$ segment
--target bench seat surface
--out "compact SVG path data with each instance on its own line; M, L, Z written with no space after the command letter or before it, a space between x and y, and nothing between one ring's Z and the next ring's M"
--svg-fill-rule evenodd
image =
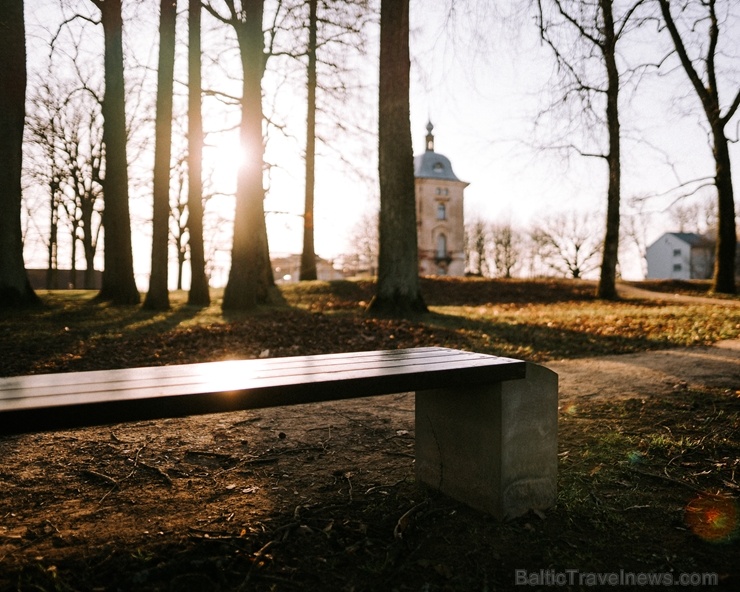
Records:
M445 348L416 348L408 349L214 362L194 364L37 375L0 378L0 435L89 426L113 423L295 404L460 386L470 386L524 378L526 365L523 361Z

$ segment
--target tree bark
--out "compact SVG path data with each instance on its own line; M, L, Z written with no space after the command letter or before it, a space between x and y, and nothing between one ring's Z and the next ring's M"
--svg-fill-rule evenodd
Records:
M101 11L105 47L104 64L105 94L102 107L104 122L103 140L105 147L106 172L104 182L104 203L103 224L105 235L104 264L101 289L97 299L109 300L116 304L138 304L140 300L134 277L129 204L127 158L127 136L125 112L125 84L124 86L121 0L91 0Z
M381 0L379 112L379 169L380 189L379 254L377 291L367 310L374 314L401 316L427 311L422 297L418 273L418 254L413 155L410 126L409 83L410 60L409 53L409 0Z
M620 77L616 61L616 45L617 41L612 10L612 0L600 0L604 24L604 39L602 48L607 75L607 99L606 112L609 141L609 150L607 157L609 176L607 199L606 233L604 239L600 280L598 286L598 298L617 299L616 282L616 273L618 262L620 219L621 181L621 145L619 111L619 93Z
M159 34L160 38L155 130L155 159L153 181L153 229L150 284L143 308L154 310L168 310L170 306L168 285L169 243L169 226L170 208L169 201L174 72L176 23L176 0L160 0L160 23Z
M261 84L265 61L262 25L263 15L263 0L242 0L244 19L234 23L239 46L243 75L241 107L240 142L244 155L244 160L240 165L237 178L236 201L231 267L222 305L223 310L246 310L268 302L270 289L274 284L270 263L264 209L263 169L264 157L262 130L263 117Z
M203 233L202 156L203 141L201 73L201 0L189 0L188 13L189 18L188 75L188 213L187 225L189 234L191 281L187 304L197 306L208 306L210 302L209 288L205 268Z
M315 182L315 153L316 131L316 94L317 80L316 63L317 41L317 10L318 0L309 0L309 30L307 80L307 133L305 161L306 166L305 183L305 197L303 235L303 242L300 271L300 281L316 280L317 276L314 235L314 204Z
M735 204L733 187L731 175L731 164L728 143L724 130L724 126L714 124L712 128L713 136L713 152L715 160L715 181L718 197L718 229L713 276L712 291L722 293L735 294L737 288L735 279L737 250L737 239L735 219Z
M3 10L0 16L0 54L4 62L0 72L0 308L35 305L40 302L29 282L23 259L23 242L21 219L22 190L21 186L23 133L25 120L25 97L27 80L24 11L23 0L10 0L3 4Z

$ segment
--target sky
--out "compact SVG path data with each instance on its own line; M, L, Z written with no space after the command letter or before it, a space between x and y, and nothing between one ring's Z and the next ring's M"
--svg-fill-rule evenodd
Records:
M602 159L564 156L542 147L548 143L547 128L535 128L536 115L548 103L554 69L549 50L541 43L531 14L510 15L509 8L523 3L486 3L482 13L458 12L450 19L444 0L411 0L411 130L415 153L423 152L427 121L434 123L435 149L449 158L458 177L470 183L465 194L467 219L478 216L493 222L508 222L524 233L559 213L581 212L594 221L595 232L602 232L606 198L606 165ZM648 243L676 227L666 209L677 194L671 189L688 180L712 175L713 164L697 100L688 90L684 72L672 68L660 77L645 77L636 91L624 96L623 205L633 196L664 195L646 201ZM376 114L377 28L368 26L368 57L353 57L352 80L366 89L351 96L344 107L345 124L361 126L367 131L336 134L318 149L316 201L316 251L329 260L350 250L357 220L378 206ZM278 74L265 78L265 98L275 100L283 133L271 128L265 157L271 163L266 204L271 249L275 254L301 251L305 103L301 69L280 61ZM219 114L224 108L209 98L204 101L207 128L211 130L204 156L218 194L233 192L236 162L240 155L235 131L225 131L239 120L235 110ZM37 0L32 10L27 9L30 72L41 65L54 18L54 0ZM156 14L152 0L139 9L145 25L128 35L129 45L136 54L137 69L129 72L129 81L156 66L156 43L136 43L136 36L156 39ZM150 234L145 222L150 213L145 189L131 188L137 279L147 277ZM233 198L219 194L206 206L217 221L209 237L222 239L214 255L223 272L228 271L229 235ZM206 86L213 85L225 92L238 95L238 71L228 51L215 63L204 63ZM622 255L622 274L635 280L642 276L642 265L637 251L624 248ZM643 32L628 60L649 56L657 34L654 29ZM734 179L740 178L740 151L736 142L731 148ZM724 91L727 98L740 84L739 72L733 72ZM90 40L85 42L91 57L95 53L96 30L86 25ZM148 168L151 156L139 154L133 168ZM228 35L205 32L204 47L215 34L226 48ZM726 39L740 39L740 14L734 14L735 34ZM147 105L139 104L132 109L147 117ZM178 61L184 65L184 45L179 44ZM335 155L342 154L351 164L342 163ZM737 114L731 133L737 137ZM325 123L323 133L335 133ZM27 253L26 259L44 256ZM736 56L740 48L730 45Z

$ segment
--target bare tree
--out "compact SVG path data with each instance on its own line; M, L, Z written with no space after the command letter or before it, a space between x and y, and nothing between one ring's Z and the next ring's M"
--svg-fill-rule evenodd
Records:
M72 250L71 259L72 281L75 282L77 242L81 242L86 266L83 283L85 289L93 289L95 284L95 259L102 222L101 204L103 200L102 169L103 152L102 129L98 113L85 111L85 103L79 104L67 105L73 109L56 129L56 137L57 155L61 160L62 173L59 178L59 185L62 191L60 203L71 226Z
M300 268L300 280L317 280L314 233L314 215L316 128L317 46L318 14L318 0L308 0L309 12L307 58L307 116L305 162L306 166L305 185L305 197L303 227L303 241Z
M378 214L377 209L365 212L350 230L351 241L349 250L344 259L343 270L354 275L362 273L374 276L377 272L378 253L379 249L378 224Z
M300 280L316 280L315 231L314 219L315 211L316 154L317 141L321 142L323 137L318 133L317 114L327 115L326 109L322 109L317 100L317 91L339 103L344 103L349 89L343 78L346 68L348 49L361 47L363 43L363 27L368 10L366 0L308 0L308 37L306 50L307 66L307 106L305 164L306 168L303 225L303 240L300 269ZM346 126L346 117L339 125Z
M242 82L240 140L242 146L250 156L249 160L240 164L237 180L236 203L231 267L222 305L225 310L250 309L269 300L269 289L274 283L269 256L264 207L264 190L263 183L264 153L262 131L263 115L261 83L266 63L262 25L265 0L222 0L227 7L224 14L209 4L203 5L210 15L234 28L239 46L242 69Z
M653 213L646 210L646 200L641 197L632 197L628 202L628 208L627 213L624 217L624 236L635 248L639 256L641 271L644 277L647 277L647 261L646 257L648 244L648 235L652 227Z
M101 289L97 297L118 304L137 304L141 299L134 280L129 202L127 147L127 134L125 110L125 95L122 36L123 24L120 0L89 0L100 10L105 42L104 66L105 86L105 95L102 106L104 122L103 139L105 148L104 209L103 222L105 235L104 266Z
M589 122L582 121L581 134L586 137L593 133L593 124L607 130L607 143L601 147L597 137L590 137L592 148L569 144L570 148L585 156L594 156L605 160L608 170L606 220L598 297L612 299L617 298L616 285L620 222L621 177L621 144L619 106L621 75L618 65L618 44L636 23L635 12L646 0L632 0L620 6L616 13L617 3L612 0L537 0L539 23L541 37L551 48L559 66L562 94L558 102L563 103L577 102L583 114L593 119Z
M381 0L379 116L379 154L380 210L379 236L380 244L377 291L369 307L369 312L402 316L427 310L421 292L418 270L418 254L414 176L409 103L409 0Z
M491 240L492 256L495 268L498 276L511 279L514 268L520 263L521 255L521 241L516 231L510 223L498 223L491 226Z
M487 253L490 236L488 225L480 216L476 215L466 223L465 234L465 244L466 268L471 275L484 276L488 275L489 269L487 258Z
M673 205L668 212L675 227L679 232L690 232L704 235L713 232L716 234L717 228L717 205L714 199L704 201L696 201L689 203L678 203Z
M175 249L177 258L176 289L183 290L184 267L187 260L189 236L188 231L188 205L186 187L186 181L188 173L187 166L187 156L183 155L176 159L173 168L173 197L170 208L171 223L170 232L170 239Z
M549 268L565 276L577 279L582 278L587 274L598 269L598 257L601 252L602 244L589 219L589 214L579 214L574 212L570 214L561 214L546 220L532 231L532 241L540 246L542 259Z
M152 243L150 284L143 308L154 310L169 310L168 272L169 258L170 178L170 167L172 140L173 89L174 73L176 29L176 0L160 0L159 55L155 129L155 156L153 186L153 232Z
M38 299L29 282L23 259L23 242L21 226L21 201L22 149L24 129L26 84L27 80L24 12L23 0L10 0L3 5L3 14L0 20L0 53L5 61L0 71L0 290L0 308L37 304Z
M35 183L48 187L49 195L48 203L50 214L49 222L48 257L46 289L58 289L58 257L60 214L63 210L63 191L61 185L61 180L64 174L64 167L58 154L60 115L64 107L60 104L58 96L48 82L39 86L29 99L31 110L26 119L27 144L38 146L40 154L38 159L31 158L30 163L26 165Z
M734 95L724 111L721 102L717 67L720 36L725 24L721 12L725 14L725 19L736 3L732 0L683 0L671 3L667 0L658 0L666 29L669 33L682 67L686 73L701 103L711 131L713 157L715 162L715 180L718 202L718 225L712 289L717 292L734 294L736 290L735 280L737 240L735 218L736 214L732 181L729 145L726 128L740 106L740 88L734 91ZM704 32L705 38L692 47L689 40L695 37L697 31Z
M188 159L188 213L187 224L189 239L191 282L188 299L189 305L206 306L210 303L209 287L206 273L203 234L203 192L202 169L203 130L202 117L201 58L201 0L189 0L188 9Z

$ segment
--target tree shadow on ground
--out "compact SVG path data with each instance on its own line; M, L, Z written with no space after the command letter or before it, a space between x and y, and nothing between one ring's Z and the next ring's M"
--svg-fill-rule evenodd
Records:
M81 292L77 295L49 296L44 299L44 306L40 308L18 311L0 316L0 375L5 376L16 374L70 370L74 367L74 361L86 358L92 354L93 358L85 362L95 368L99 365L110 367L127 366L125 352L121 350L117 356L95 359L96 351L107 343L112 345L107 354L113 349L120 350L114 343L122 342L135 351L137 341L149 335L166 334L199 315L203 308L184 304L174 304L169 311L155 311L147 310L138 305L122 306L95 300L93 291ZM72 363L72 367L65 367L67 363Z
M658 338L648 335L636 336L595 334L575 327L567 328L532 322L513 321L493 319L472 319L466 316L435 312L429 314L425 323L430 327L454 332L458 337L457 341L464 341L468 348L484 353L521 358L531 361L541 361L554 359L584 357L643 351L674 347L679 345L665 338Z

